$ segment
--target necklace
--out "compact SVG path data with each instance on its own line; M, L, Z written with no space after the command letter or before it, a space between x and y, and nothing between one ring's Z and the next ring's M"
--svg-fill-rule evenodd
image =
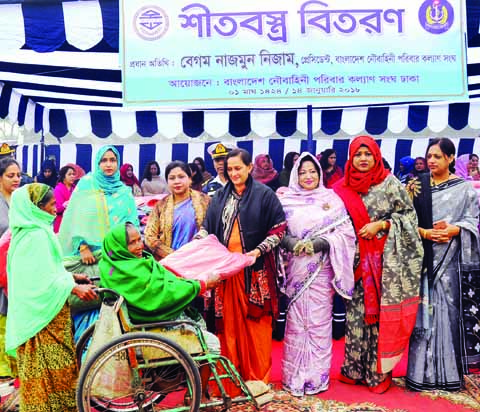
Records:
M431 185L433 186L437 186L449 180L450 180L451 174L451 172L450 171L447 178L437 182L434 178L432 174L431 177Z

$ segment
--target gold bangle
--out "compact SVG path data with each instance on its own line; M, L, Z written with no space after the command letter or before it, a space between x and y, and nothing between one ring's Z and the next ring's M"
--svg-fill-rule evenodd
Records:
M83 245L80 245L79 250L81 252L85 250L89 249L89 246L85 244L81 244Z
M384 221L382 223L382 230L385 231L387 230L387 223L388 222Z

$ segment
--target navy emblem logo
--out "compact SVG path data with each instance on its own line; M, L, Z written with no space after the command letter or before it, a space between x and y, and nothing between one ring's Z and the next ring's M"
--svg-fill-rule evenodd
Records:
M134 29L138 36L145 40L151 41L160 39L167 31L169 27L169 19L164 10L157 6L145 6L136 11L133 21Z
M454 19L454 11L452 5L446 0L426 0L419 9L419 19L420 23L425 30L433 34L441 34L447 32L452 26Z

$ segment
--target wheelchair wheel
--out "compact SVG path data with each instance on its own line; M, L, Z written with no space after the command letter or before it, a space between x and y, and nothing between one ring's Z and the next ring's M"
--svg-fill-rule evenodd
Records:
M103 346L90 357L81 371L77 388L77 405L79 412L92 412L101 411L116 412L137 411L141 412L174 410L179 411L198 411L201 399L201 383L198 369L192 358L176 343L157 334L138 332L121 335Z
M76 353L77 363L79 367L81 366L84 354L85 354L88 348L88 344L89 344L95 328L95 323L88 327L80 337L77 343L76 348Z

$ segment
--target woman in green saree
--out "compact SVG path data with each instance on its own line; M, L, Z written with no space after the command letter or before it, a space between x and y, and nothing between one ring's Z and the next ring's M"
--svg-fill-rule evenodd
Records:
M23 187L14 192L11 202L9 215L12 238L8 254L9 307L7 317L6 340L6 350L9 355L17 357L17 365L20 381L20 411L76 412L75 392L78 373L71 326L71 318L67 299L72 293L84 300L95 300L94 285L88 284L77 285L75 281L88 282L86 275L73 275L65 270L62 260L61 247L53 231L52 224L56 216L55 199L52 188L44 184L34 183Z

